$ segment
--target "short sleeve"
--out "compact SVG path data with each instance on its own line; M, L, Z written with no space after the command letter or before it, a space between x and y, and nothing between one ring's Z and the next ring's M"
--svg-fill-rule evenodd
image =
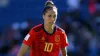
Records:
M27 45L27 46L31 46L33 41L34 41L34 37L35 33L33 29L31 29L27 35L25 37L23 41L23 43Z
M68 46L68 41L67 36L65 32L63 32L62 35L61 39L62 38L61 44L61 48L66 48L64 47Z

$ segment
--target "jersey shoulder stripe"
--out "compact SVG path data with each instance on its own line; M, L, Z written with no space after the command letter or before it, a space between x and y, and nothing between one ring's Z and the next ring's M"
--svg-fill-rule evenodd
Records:
M57 30L57 31L64 32L65 32L63 29L58 26L56 26Z
M40 24L33 27L34 32L38 32L42 30L42 24Z

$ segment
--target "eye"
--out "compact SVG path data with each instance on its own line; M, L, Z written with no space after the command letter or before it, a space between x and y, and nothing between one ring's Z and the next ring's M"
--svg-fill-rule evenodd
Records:
M52 15L48 15L48 17L52 17Z
M53 18L56 18L56 15L54 15Z

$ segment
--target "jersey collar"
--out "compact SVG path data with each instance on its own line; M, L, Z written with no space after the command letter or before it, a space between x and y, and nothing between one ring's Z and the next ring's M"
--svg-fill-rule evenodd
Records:
M56 26L54 26L54 30L52 34L49 33L45 30L44 25L43 23L42 26L42 27L45 33L49 35L53 35L54 34L56 30Z

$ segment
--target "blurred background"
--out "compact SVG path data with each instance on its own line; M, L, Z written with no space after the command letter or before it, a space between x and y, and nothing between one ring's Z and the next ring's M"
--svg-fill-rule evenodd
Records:
M53 0L58 9L58 17L57 22L56 24L65 30L68 37L69 46L67 47L68 53L69 56L100 56L100 23L100 0ZM20 46L22 43L22 41L26 35L32 27L41 23L43 23L42 16L42 12L44 8L44 5L47 0L0 0L0 56L16 56L18 51L19 51ZM27 54L26 56L28 56Z

